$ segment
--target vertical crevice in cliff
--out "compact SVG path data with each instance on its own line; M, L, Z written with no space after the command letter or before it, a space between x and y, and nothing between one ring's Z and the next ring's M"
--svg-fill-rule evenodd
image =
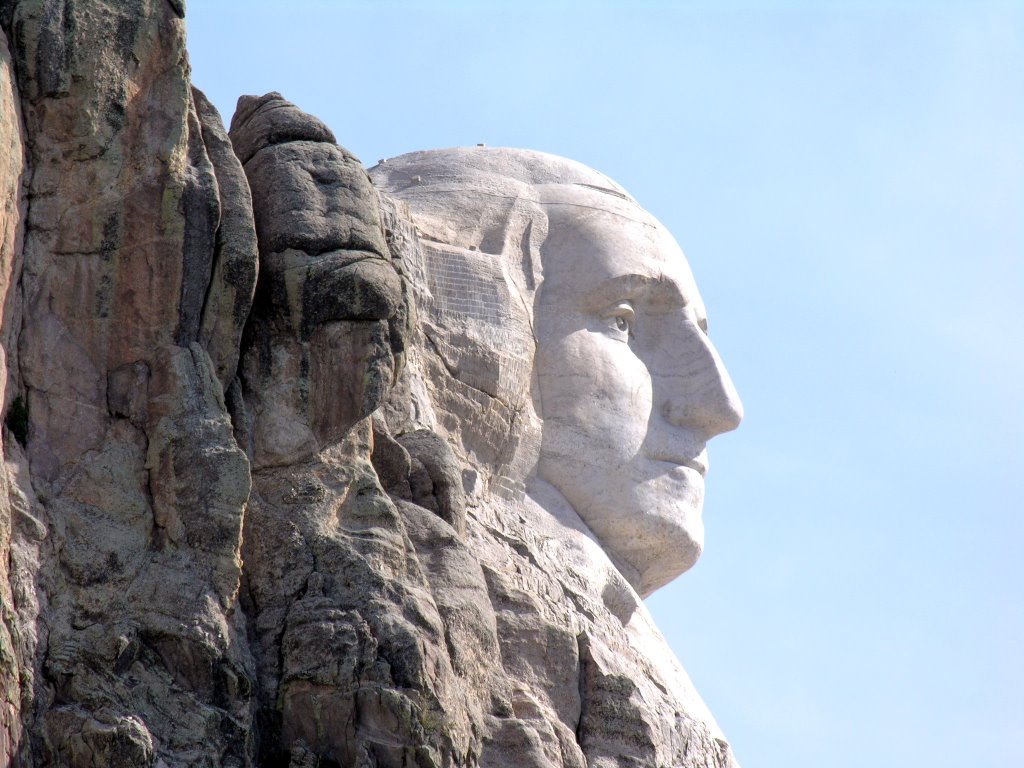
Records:
M220 217L216 228L212 269L203 305L200 325L198 330L200 342L210 355L225 392L229 389L236 376L243 330L252 307L258 273L258 253L250 189L241 164L235 154L217 111L201 91L193 86L191 95L201 128L203 141L214 170L220 204Z
M23 715L31 706L35 648L34 633L26 630L26 623L34 621L38 608L34 596L34 581L31 577L31 563L37 542L31 525L20 517L30 512L23 503L27 498L18 486L27 479L12 469L17 463L28 437L29 423L28 402L17 371L17 354L8 354L17 338L20 321L20 273L25 211L24 180L28 172L25 155L24 135L15 65L10 53L7 32L4 28L0 33L0 338L4 342L0 351L0 407L4 411L3 446L0 468L0 764L9 765L15 762L25 740Z
M182 266L178 324L175 334L175 342L182 347L198 340L204 305L211 283L215 257L216 235L221 223L221 209L217 176L203 140L203 132L194 97L190 88L186 113L186 163L184 171L180 205L183 222L181 262Z

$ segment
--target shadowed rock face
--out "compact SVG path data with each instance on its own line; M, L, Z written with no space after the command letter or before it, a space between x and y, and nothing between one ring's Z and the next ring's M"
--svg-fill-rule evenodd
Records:
M467 222L439 215L432 220L384 181L379 189L323 123L275 94L242 98L227 133L215 109L189 82L181 3L162 0L0 0L0 390L5 416L0 494L0 766L114 766L734 766L729 748L633 590L580 521L555 514L551 499L530 490L531 471L544 454L540 408L535 407L533 305L550 218L527 187L498 217L467 197ZM458 294L458 276L473 276L477 292ZM516 261L494 261L512 243ZM461 300L477 314L448 311Z
M403 284L386 244L377 196L361 163L335 143L327 128L274 93L260 98L242 97L230 131L254 195L255 223L259 241L261 280L245 342L242 382L252 423L252 449L256 468L294 464L345 438L356 424L380 406L397 372L408 313Z
M242 543L247 580L245 597L259 676L260 762L330 759L341 765L428 765L472 752L474 719L447 654L443 624L399 509L380 485L370 459L372 436L370 415L382 405L401 364L410 310L400 267L387 245L378 198L361 163L336 144L327 128L275 93L260 98L242 97L230 132L252 188L261 262L260 284L243 345L241 383L253 461L253 489ZM432 513L417 507L417 515L430 520Z

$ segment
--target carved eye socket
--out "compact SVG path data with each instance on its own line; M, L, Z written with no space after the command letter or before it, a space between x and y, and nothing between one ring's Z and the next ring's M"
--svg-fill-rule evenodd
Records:
M605 316L605 322L614 337L622 341L627 342L632 338L635 321L635 312L632 306L628 303L623 302L617 305L607 312Z

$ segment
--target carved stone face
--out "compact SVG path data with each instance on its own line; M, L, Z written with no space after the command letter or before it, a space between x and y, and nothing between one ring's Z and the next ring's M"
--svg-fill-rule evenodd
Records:
M549 216L549 234L541 250L544 278L534 307L538 346L535 361L543 431L538 476L559 491L594 533L609 555L642 596L650 593L693 565L703 548L704 529L701 515L707 462L706 443L713 436L738 426L743 409L732 383L708 337L705 310L687 262L675 241L655 219L630 201L593 189L566 186L543 202Z
M425 242L447 244L421 267L432 290L421 305L424 326L445 337L436 346L463 344L445 367L457 381L438 388L434 403L453 442L472 447L474 439L516 435L520 446L499 445L490 453L502 457L515 454L517 462L489 468L514 483L524 481L537 506L561 518L546 484L558 491L641 595L647 595L695 564L703 545L702 511L707 440L738 425L743 407L708 337L703 303L683 254L666 230L606 176L572 161L523 149L461 148L415 153L390 160L370 171L377 187L407 203ZM466 307L501 285L512 305L532 311L533 332L523 357L508 354L507 334L516 332L509 320L475 315ZM535 387L530 409L508 393L530 393L524 378L520 387L488 385L530 376L531 351ZM483 401L482 415L472 424L464 403ZM464 383L475 389L461 400L451 395ZM492 402L480 396L480 390L493 393ZM515 414L507 424L500 414ZM529 335L529 317L521 330Z

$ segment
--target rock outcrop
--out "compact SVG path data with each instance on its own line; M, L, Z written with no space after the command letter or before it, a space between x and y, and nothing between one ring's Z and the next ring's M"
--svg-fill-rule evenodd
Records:
M257 256L247 184L215 112L189 83L181 9L163 0L63 3L43 1L3 3L2 22L12 53L19 102L12 104L10 78L5 78L4 161L21 155L7 148L21 131L26 167L20 187L16 162L4 171L4 276L18 270L5 286L4 338L8 361L5 440L9 563L4 606L13 613L13 666L4 668L8 731L0 762L16 765L245 765L251 755L254 670L239 599L241 529L251 484L247 457L235 440L223 393L235 378L240 337L255 284ZM24 194L23 215L18 214L18 189ZM12 260L9 244L24 240Z
M381 191L323 123L275 94L242 98L227 133L215 109L190 82L181 2L165 0L6 0L0 6L0 389L5 415L0 493L0 766L237 766L559 766L734 766L728 747L635 594L591 539L545 522L507 474L481 465L484 454L500 467L523 466L529 386L506 398L504 375L473 367L458 345L475 343L465 329L416 312L431 303L426 250L405 202ZM464 406L471 423L458 440L451 416Z

